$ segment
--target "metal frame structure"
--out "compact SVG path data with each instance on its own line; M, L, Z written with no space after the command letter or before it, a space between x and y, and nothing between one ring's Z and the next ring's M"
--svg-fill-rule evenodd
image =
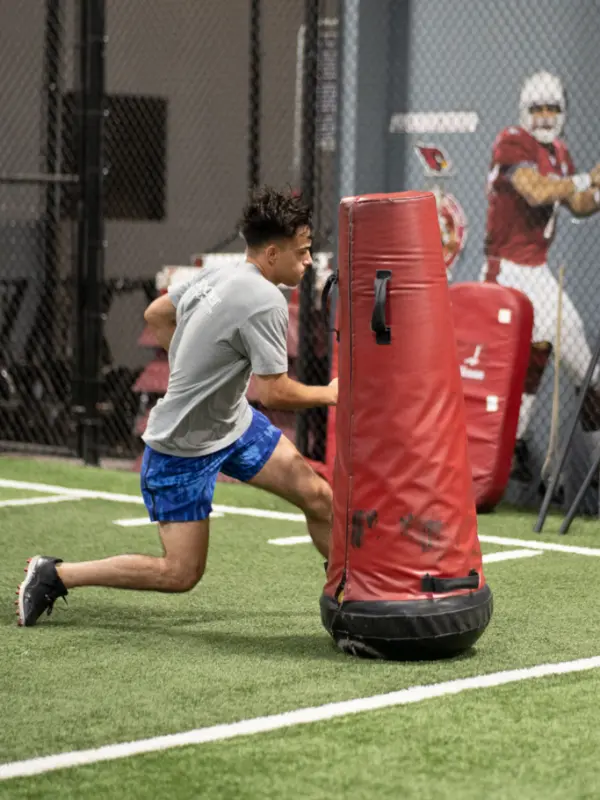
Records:
M572 417L565 442L560 451L560 456L556 463L551 475L533 531L537 533L541 533L554 495L572 442L576 427L581 415L587 391L590 385L596 365L600 357L600 337L588 366L584 380L579 392L579 398L576 412ZM583 498L600 466L600 448L584 480L564 518L559 530L559 534L566 534L575 516Z

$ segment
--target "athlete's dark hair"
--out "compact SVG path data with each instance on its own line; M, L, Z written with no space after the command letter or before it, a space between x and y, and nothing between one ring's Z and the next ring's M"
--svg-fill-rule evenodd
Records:
M264 186L254 191L243 211L239 225L239 229L248 247L260 247L271 241L292 238L300 227L311 226L311 212L308 206L303 203L301 196L289 190L285 192L278 191L268 186Z

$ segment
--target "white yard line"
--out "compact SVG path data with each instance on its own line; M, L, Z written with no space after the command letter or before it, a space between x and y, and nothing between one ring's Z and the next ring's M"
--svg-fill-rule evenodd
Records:
M56 770L118 759L146 753L161 751L183 746L196 745L246 736L349 715L356 713L415 703L435 698L458 694L467 690L491 688L522 681L600 668L600 656L567 662L538 665L533 667L489 674L429 685L411 687L391 693L327 704L322 706L300 709L279 714L197 729L185 732L79 751L68 752L16 762L0 764L0 780L36 775Z
M141 496L80 489L72 489L65 487L4 479L0 479L0 488L22 489L67 496L71 498L88 499L97 499L115 502L143 505L143 500ZM303 514L267 510L263 509L245 508L234 506L227 506L215 504L212 509L217 513L247 516L284 521L305 522L305 518Z
M227 515L231 515L255 517L275 520L294 521L305 520L304 516L289 513L249 508L227 506L217 505L213 505L213 509L210 516L211 519L222 518ZM113 520L113 524L123 527L134 527L155 524L146 517L142 518L128 518Z
M150 525L156 525L156 522L151 521L148 517L142 517L140 518L128 518L113 520L113 524L122 527L140 527ZM219 512L213 512L211 514L211 519L224 517L226 514Z
M483 555L483 563L499 562L507 560L531 557L542 554L542 550L522 549L487 554ZM280 546L289 546L308 543L312 542L310 536L291 536L289 537L284 537L268 540L269 544Z
M82 499L97 499L115 502L143 505L143 500L140 496L70 488L58 486L5 479L0 479L0 488L22 489ZM573 545L565 545L539 540L525 540L495 536L479 535L480 541L505 546L511 546L544 551L549 551L595 557L600 557L600 549ZM215 505L214 510L221 513L286 521L301 522L305 521L304 515L297 513L290 513L243 507ZM280 544L283 540L271 540L272 543Z
M303 535L299 536L290 536L277 538L268 540L268 543L273 545L280 546L292 546L300 544L310 543L312 541L310 535Z
M136 504L137 505L143 505L143 500L141 496L96 491L70 488L45 484L11 480L9 479L0 479L0 488L7 488L22 489L57 495L65 495L82 499L98 499L116 502Z
M149 525L156 525L156 523L151 521L148 517L142 517L140 518L129 518L113 520L113 524L122 527L139 527Z
M542 555L542 551L538 550L519 549L515 550L504 551L486 554L483 555L482 559L484 563L491 563L523 558L527 558Z
M74 496L61 495L57 496L50 496L5 500L0 502L0 507L12 507L38 505L43 505L49 503L55 503L71 501L77 501L81 498Z
M521 548L536 550L540 552L549 551L587 556L600 557L600 549L569 545L562 545L549 542L532 540L522 540L515 538L511 538L483 535L479 535L479 540L482 542L495 544L503 546L515 546ZM294 536L282 537L268 540L268 543L279 546L290 546L298 544L308 543L311 541L310 536Z
M284 521L300 522L305 523L306 521L305 516L302 514L267 510L244 507L238 507L226 506L215 504L212 510L226 514L246 516Z
M481 542L496 544L504 546L515 546L529 548L544 551L549 551L595 557L600 557L600 549L571 545L563 545L550 542L533 540L523 540L516 538L509 538L490 535L478 535Z

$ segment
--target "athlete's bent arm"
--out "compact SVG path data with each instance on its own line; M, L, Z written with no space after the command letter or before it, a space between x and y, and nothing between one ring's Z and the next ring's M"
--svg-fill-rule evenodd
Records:
M176 326L176 310L171 299L168 295L162 295L153 301L147 308L144 314L144 319L154 334L161 347L168 351Z
M531 207L549 205L555 202L567 202L578 191L572 178L552 178L541 175L535 168L522 166L516 169L511 179L512 186L526 201Z
M565 204L575 216L588 216L600 210L600 194L593 184L593 176L597 170L596 167L589 175L585 174L559 179L541 175L536 169L529 167L518 167L511 178L512 185L531 207L548 205L558 202Z
M297 410L322 406L328 406L337 404L338 388L338 382L336 377L328 386L311 386L303 384L292 379L285 373L276 375L254 375L259 401L266 408L276 410Z

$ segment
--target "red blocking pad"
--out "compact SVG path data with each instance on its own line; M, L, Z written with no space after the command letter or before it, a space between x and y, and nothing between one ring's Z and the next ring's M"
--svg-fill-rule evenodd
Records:
M533 322L533 307L529 298L520 291L493 283L466 282L449 286L453 312L454 332L465 402L468 449L477 511L490 512L501 499L508 483L516 437L520 405L530 357ZM328 413L326 462L315 467L331 484L335 455L335 428L336 410L333 406ZM338 376L337 342L333 340L331 378Z
M468 445L477 510L489 511L500 501L508 483L516 437L520 406L530 356L533 325L533 306L528 297L520 291L493 283L464 282L450 287L456 343L465 401Z
M491 617L492 597L484 578L467 444L465 411L449 293L441 246L435 200L431 193L410 192L345 198L339 208L339 396L336 425L336 453L333 478L334 521L326 584L321 600L322 622L342 649L355 654L391 658L438 657L466 649L480 636Z

